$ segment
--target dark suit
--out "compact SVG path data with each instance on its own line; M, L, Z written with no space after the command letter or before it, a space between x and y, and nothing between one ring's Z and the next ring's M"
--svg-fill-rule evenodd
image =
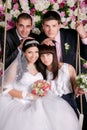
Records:
M16 28L12 28L14 29L11 29L7 31L6 40L6 53L5 60L6 58L5 63L5 68L7 68L12 62L16 57L19 51L18 52L18 47L20 44L21 43L18 36L17 37ZM2 33L1 41L1 45L2 51L3 53L4 43L4 35ZM35 38L36 35L35 35L31 33L32 34L28 35Z
M61 28L60 31L61 46L62 48L62 61L66 63L68 63L74 66L75 68L76 64L76 54L77 40L77 32L75 30L71 29L65 29ZM81 58L82 57L87 60L87 45L82 44L81 40L80 43L80 48L81 52L80 50L81 54ZM43 33L41 33L38 38L37 40L40 42L41 42L46 38L48 37ZM68 43L70 46L70 48L67 54L66 55L65 47L65 43Z
M62 61L66 63L68 63L74 66L75 69L76 67L76 56L77 40L77 32L75 30L71 29L65 29L61 28L60 31L61 46L62 52ZM85 96L83 94L83 106L84 114L85 118L84 116L83 130L86 130L87 128L86 121L87 123L87 104L85 100ZM82 44L82 42L80 39L80 53L81 57L87 60L87 45ZM72 107L76 103L72 102L70 102L74 100L72 99L73 100L69 99L74 97L67 98L69 97L68 95L64 95L63 97ZM43 33L41 33L38 38L38 41L41 42L46 38L48 37ZM66 55L65 47L65 43L68 43L70 46L70 48L67 54ZM79 106L80 107L79 103L79 99L77 99L78 104L77 104L79 109L80 109Z

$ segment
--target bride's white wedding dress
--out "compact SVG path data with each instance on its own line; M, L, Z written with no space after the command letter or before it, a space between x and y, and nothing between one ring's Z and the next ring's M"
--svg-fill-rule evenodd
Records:
M77 117L73 110L67 102L57 96L53 95L50 90L49 94L43 97L39 97L38 99L34 100L28 100L13 98L12 97L8 95L7 90L11 88L8 87L11 85L7 85L7 89L4 93L4 95L0 97L0 130L80 130L80 129ZM26 91L31 91L31 86L33 82L39 79L42 79L42 77L41 73L37 73L36 75L32 75L28 72L25 72L22 77L20 81L18 83L12 84L13 87L19 90Z

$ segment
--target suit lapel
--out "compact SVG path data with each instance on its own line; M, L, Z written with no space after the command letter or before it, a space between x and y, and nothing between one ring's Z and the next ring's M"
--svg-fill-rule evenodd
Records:
M62 54L62 58L64 62L66 58L65 47L65 39L62 29L60 29L60 34L61 44Z
M20 41L17 35L16 30L15 28L13 31L13 36L16 38L14 40L16 41L13 43L17 44L15 45L18 46L20 45Z

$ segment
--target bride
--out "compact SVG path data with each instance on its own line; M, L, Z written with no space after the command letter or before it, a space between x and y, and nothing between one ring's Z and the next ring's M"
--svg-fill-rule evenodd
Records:
M32 39L28 39L24 41L24 42L22 50L23 52L21 55L20 52L15 60L5 72L4 85L4 90L2 95L0 98L0 130L65 130L63 129L70 130L80 130L80 128L77 117L73 110L67 102L57 96L53 95L50 89L49 93L45 96L41 97L36 96L31 93L31 86L35 81L43 79L42 75L39 71L38 59L39 55L39 48L38 50L39 43L36 41Z

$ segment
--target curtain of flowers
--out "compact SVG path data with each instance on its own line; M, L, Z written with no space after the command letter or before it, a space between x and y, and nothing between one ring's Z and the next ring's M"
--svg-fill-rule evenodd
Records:
M77 0L8 0L8 6L7 10L8 8L7 19L7 29L9 29L15 26L15 21L18 15L22 12L26 12L30 14L33 18L35 27L37 27L40 31L41 29L41 20L44 13L48 10L53 10L58 11L59 15L60 14L62 22L63 27L64 27L68 28L66 27L73 28L74 30L75 26L75 23L77 19L78 14L76 13L78 12L77 9ZM79 8L80 15L80 19L84 25L84 27L87 31L87 0L79 0L80 4L80 10ZM5 4L6 0L0 0L0 30L3 26L4 28L5 11Z
M71 28L75 29L75 25L78 15L77 0L8 0L7 15L7 29L9 29L15 26L15 22L17 17L21 12L25 12L29 13L32 17L34 22L34 27L33 31L36 33L40 33L41 27L41 20L43 16L44 13L48 10L54 10L58 12L60 14L62 23L62 27L67 28ZM80 6L79 11L80 16L79 16L82 23L83 23L84 27L86 30L87 32L87 0L79 0ZM5 4L6 0L0 0L0 32L1 34L4 27L5 15ZM1 55L1 49L0 51L0 57Z

